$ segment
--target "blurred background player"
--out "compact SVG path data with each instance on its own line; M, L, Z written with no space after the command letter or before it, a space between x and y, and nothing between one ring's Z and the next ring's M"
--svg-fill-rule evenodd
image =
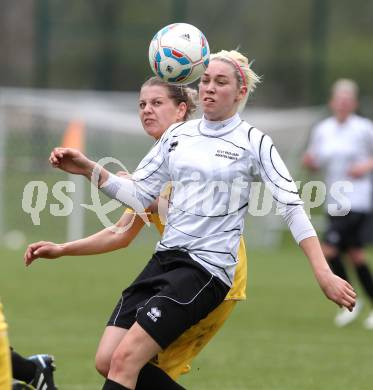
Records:
M332 87L329 105L332 116L322 121L313 129L307 150L303 157L303 164L312 171L324 169L327 192L326 206L336 202L331 197L332 186L337 182L345 182L349 183L343 193L344 204L340 204L335 212L327 214L328 221L326 231L324 235L323 249L325 256L334 272L345 280L349 280L342 257L346 254L356 272L359 280L367 295L371 305L373 305L373 284L372 275L367 262L364 247L364 228L372 208L372 180L371 173L373 169L373 125L371 121L356 114L358 103L358 86L354 81L347 79L341 79L336 81ZM362 307L362 300L357 300L356 308L351 312L342 308L336 315L334 323L338 326L344 326L356 319ZM364 322L364 326L368 329L373 329L373 309Z
M245 245L241 236L238 257L239 261L233 285L223 303L204 319L181 335L178 339L153 359L152 363L160 368L170 376L173 380L177 380L181 374L189 371L192 360L205 346L217 332L229 316L238 301L245 299L245 294L247 274ZM186 87L169 84L153 76L144 83L141 89L139 100L139 114L143 127L148 134L158 140L171 124L188 120L196 107L197 91ZM115 226L123 231L116 232L109 228L83 239L62 244L42 241L30 245L26 251L25 258L27 265L38 258L54 258L71 255L87 255L104 253L128 246L144 226L144 221L129 208ZM121 298L106 328L101 340L96 356L96 368L104 377L108 376L112 354L126 332L121 326ZM155 367L147 367L152 370L152 378L148 383L145 375L140 373L138 388L166 389L171 388L166 378L160 377L154 371ZM162 235L164 228L158 213L158 204L156 203L149 208L149 218L154 224ZM162 199L165 203L167 209L168 193Z

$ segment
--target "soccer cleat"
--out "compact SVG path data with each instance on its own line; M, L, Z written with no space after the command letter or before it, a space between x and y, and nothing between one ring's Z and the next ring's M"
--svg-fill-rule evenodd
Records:
M36 373L34 378L30 384L37 390L58 390L54 383L53 372L55 369L54 361L54 357L50 355L44 354L39 354L28 357L28 359L35 363L37 367Z
M369 330L373 330L373 309L369 314L367 318L364 320L363 324L365 328Z
M357 318L361 311L363 306L363 304L361 300L356 300L356 304L352 312L349 311L345 308L341 309L337 314L334 321L336 326L340 327L344 327L352 322Z
M34 390L36 389L32 386L22 381L17 380L13 380L12 385L12 390Z

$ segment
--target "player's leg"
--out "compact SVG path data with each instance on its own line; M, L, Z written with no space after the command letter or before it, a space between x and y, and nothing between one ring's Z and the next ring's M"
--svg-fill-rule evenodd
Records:
M36 373L37 367L35 363L27 358L24 357L12 349L11 354L12 368L13 378L24 381L24 382L29 383L34 379Z
M370 312L364 323L365 328L369 329L373 329L373 279L371 271L367 260L366 253L363 248L351 248L348 252L349 258L353 264L357 274L359 280L365 292L369 299L371 307Z
M156 277L151 277L151 284L158 290L146 301L137 305L136 321L130 329L113 355L108 377L109 381L107 385L113 386L113 381L133 390L142 367L163 348L167 347L189 328L204 318L222 302L229 289L225 284L197 264L191 262L189 256L179 251L170 251L171 253L156 254L157 260L167 271ZM173 389L182 388L178 387L168 387ZM146 282L142 281L142 286Z
M366 242L365 235L365 228L370 216L366 213L355 212L350 215L351 223L349 234L350 239L348 252L349 258L356 270L359 280L371 302L373 305L373 280L371 272L368 265L366 254L364 248Z
M345 266L342 259L344 237L348 228L349 222L348 216L342 217L337 217L329 216L328 218L327 227L323 238L322 249L325 256L333 272L338 276L347 281L349 281Z
M334 239L336 245L341 252L347 253L350 260L354 263L359 263L363 261L364 256L362 248L363 246L363 237L362 235L365 218L365 214L350 211L350 213L342 217L331 217L332 221L331 227L326 236L329 240L329 242ZM356 304L353 311L351 312L346 309L340 309L335 319L335 324L338 326L344 326L350 323L356 319L360 313L363 306L363 300L360 298L356 300ZM345 270L345 265L341 262L336 264L336 271L333 267L333 263L331 263L331 267L336 274L349 282Z
M366 259L366 254L363 248L351 248L348 252L351 261L356 269L359 280L368 296L373 304L373 281L372 274Z
M147 362L162 349L159 344L152 339L142 327L135 323L127 333L114 352L112 357L108 379L105 384L103 389L121 389L123 388L141 390L182 390L184 389L173 380L163 371Z
M115 350L123 339L126 334L128 330L119 327L111 326L107 326L105 329L100 341L96 354L95 361L96 369L102 376L107 377L109 372L111 359L113 354Z
M373 329L373 281L372 272L371 272L364 247L366 243L366 235L365 233L367 224L370 218L370 214L358 212L353 212L351 215L351 225L349 233L350 238L348 255L351 262L356 270L358 278L370 302L371 308L370 314L364 322L364 326L368 329Z
M337 247L326 242L322 243L322 248L324 255L328 262L333 272L338 276L347 281L349 281L345 265L343 261L341 253Z
M112 356L108 378L112 381L120 384L130 389L135 389L138 376L141 369L149 360L161 350L161 348L157 342L139 325L136 322L128 331L126 335L115 350Z
M135 323L138 302L145 302L150 296L154 295L154 291L149 285L147 280L163 272L156 261L151 259L144 268L143 270L130 286L124 290L113 311L108 322L101 339L96 354L95 364L97 370L102 376L107 377L110 369L110 363L114 352L121 342L131 326Z

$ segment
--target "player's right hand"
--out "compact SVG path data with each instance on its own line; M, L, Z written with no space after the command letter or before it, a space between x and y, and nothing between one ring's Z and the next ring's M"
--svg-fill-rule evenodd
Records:
M83 175L89 177L93 169L95 164L90 160L81 152L78 149L57 147L52 150L49 158L49 162L53 167L58 168L64 171L69 173Z
M28 246L24 255L24 261L26 266L28 266L35 260L39 258L52 259L58 258L63 255L62 251L63 251L62 245L51 242L43 241L33 243Z

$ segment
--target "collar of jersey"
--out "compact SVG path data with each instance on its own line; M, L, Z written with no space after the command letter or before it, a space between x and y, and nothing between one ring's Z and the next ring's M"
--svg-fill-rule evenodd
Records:
M332 117L334 120L336 127L342 129L350 129L351 123L352 122L355 120L356 116L357 115L353 113L349 115L343 123L341 123L334 117Z
M209 136L218 137L230 132L235 128L241 123L241 118L237 112L235 115L223 121L209 121L203 116L198 126L198 129L201 134Z

